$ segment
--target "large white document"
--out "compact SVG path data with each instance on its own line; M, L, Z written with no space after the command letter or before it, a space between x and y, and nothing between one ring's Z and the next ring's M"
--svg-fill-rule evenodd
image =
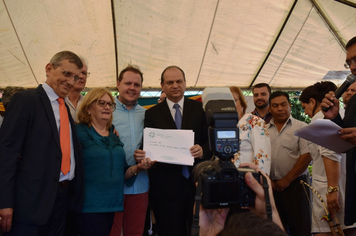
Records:
M152 160L172 164L187 165L192 166L194 163L194 157L190 153L189 149L194 145L194 132L190 130L162 129L146 128L144 130L144 139L143 148L146 153L146 157L148 157Z
M338 131L342 128L330 120L326 119L319 119L309 125L294 132L295 135L305 139L321 146L325 147L338 153L344 152L354 147L354 145L344 140L340 139Z

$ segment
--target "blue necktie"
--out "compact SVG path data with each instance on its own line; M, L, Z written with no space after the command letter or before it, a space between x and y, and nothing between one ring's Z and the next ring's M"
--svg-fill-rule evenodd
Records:
M175 122L177 129L181 129L182 121L182 116L181 112L179 108L180 108L180 105L178 104L174 104L173 108L177 109L176 110L175 115ZM188 179L190 175L188 169L188 167L186 166L182 166L182 175L186 178Z

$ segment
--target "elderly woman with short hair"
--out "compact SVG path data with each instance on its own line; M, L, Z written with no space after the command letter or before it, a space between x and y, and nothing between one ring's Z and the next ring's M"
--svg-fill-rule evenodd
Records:
M109 235L111 230L115 212L123 211L123 195L124 181L128 186L132 185L136 178L137 173L144 169L148 169L152 164L149 158L144 158L139 164L131 166L127 166L123 144L118 136L114 134L114 127L112 124L112 113L115 109L115 103L110 91L104 88L98 88L90 91L84 98L79 107L77 115L79 123L76 127L78 136L82 146L83 154L84 176L85 189L84 194L84 202L82 212L79 217L79 229L81 235Z

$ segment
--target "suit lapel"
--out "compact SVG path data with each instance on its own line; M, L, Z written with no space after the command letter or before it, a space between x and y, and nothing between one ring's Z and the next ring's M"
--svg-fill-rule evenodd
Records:
M182 129L186 128L188 125L190 121L190 118L192 106L193 105L189 99L185 97L184 98L183 114L182 121Z
M58 129L56 123L54 114L52 106L48 97L42 86L43 85L39 85L36 90L40 94L40 98L42 102L44 109L45 112L49 121L53 136L56 141L57 144L60 148L60 143Z

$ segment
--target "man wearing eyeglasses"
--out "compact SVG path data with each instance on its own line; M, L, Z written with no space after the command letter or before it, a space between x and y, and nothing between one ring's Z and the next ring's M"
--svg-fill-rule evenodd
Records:
M86 61L82 58L81 58L83 65L79 78L80 79L76 81L73 86L70 90L67 97L66 96L65 100L70 110L71 115L73 119L78 124L78 120L76 116L76 111L79 106L79 105L84 97L81 93L84 88L85 88L87 80L90 74L90 72L88 72L88 67Z
M322 111L326 118L331 119L336 123L340 125L343 129L339 130L339 137L344 140L356 145L356 121L355 117L356 107L356 96L352 96L349 100L345 112L345 117L342 119L339 113L339 100L335 96L335 92L329 92L322 101L321 106L325 107L330 109L326 112ZM346 168L346 182L345 205L345 217L344 222L346 226L351 225L356 222L356 200L356 147L355 147L347 151ZM356 37L354 37L346 44L346 51L347 49L345 68L350 69L352 74L356 75ZM338 189L338 186L328 186L332 189Z
M138 149L142 144L143 130L145 109L137 103L142 88L143 78L142 72L137 68L133 66L128 66L120 72L117 82L117 88L120 94L115 99L116 109L113 113L113 123L119 134L121 140L124 144L124 150L126 154L126 161L128 165L135 165L136 162L133 156L135 149ZM149 183L147 170L143 170L136 174L137 178L131 187L124 185L124 212L116 212L112 229L110 235L113 236L121 235L121 229L123 229L123 235L138 236L143 236L144 226L148 204L148 197Z
M63 100L78 79L83 65L79 57L71 51L63 51L54 55L45 68L47 80L35 90L28 90L19 92L14 95L8 108L0 132L0 225L6 235L64 235L64 228L68 208L78 212L81 210L83 194L83 175L80 144L76 134L74 123Z

